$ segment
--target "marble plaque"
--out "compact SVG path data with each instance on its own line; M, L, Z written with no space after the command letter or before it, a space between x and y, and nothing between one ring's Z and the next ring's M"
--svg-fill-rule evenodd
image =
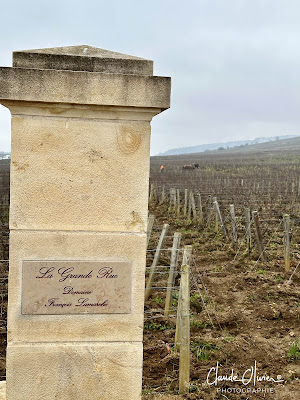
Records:
M22 272L22 314L26 315L39 314L91 314L114 313L130 313L131 309L131 271L132 263L128 261L23 261Z

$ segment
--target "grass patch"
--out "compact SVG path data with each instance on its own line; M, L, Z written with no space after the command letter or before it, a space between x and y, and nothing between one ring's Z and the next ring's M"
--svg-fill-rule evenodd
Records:
M263 275L264 275L266 271L263 269L258 269L257 272L258 274Z
M291 346L288 350L288 357L292 360L300 360L300 337L299 339L293 342Z
M220 350L218 346L209 342L194 342L191 347L191 351L195 354L198 360L198 361L205 360L209 360L214 357L215 353L216 350Z
M174 329L174 326L167 321L163 323L152 321L148 322L150 323L145 323L144 326L144 330L147 331L164 331L167 329Z
M211 327L211 323L209 322L192 321L191 321L190 324L191 328L194 327L198 327L196 328L203 329L209 328Z
M157 297L154 299L157 304L159 304L163 302L163 299L159 297Z

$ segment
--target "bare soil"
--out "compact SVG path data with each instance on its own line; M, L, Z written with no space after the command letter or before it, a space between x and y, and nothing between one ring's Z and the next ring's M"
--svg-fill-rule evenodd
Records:
M178 392L179 353L173 350L176 316L153 318L152 325L145 319L144 342L144 399L159 399L156 393L164 394L166 398L209 399L297 399L299 393L300 361L289 357L288 352L292 345L300 336L299 322L300 318L300 305L299 274L294 276L291 282L286 282L292 273L285 273L282 260L271 259L265 264L259 263L255 265L255 257L244 254L233 262L234 251L231 243L226 243L220 234L216 235L214 231L202 230L197 226L181 227L176 218L176 230L182 232L185 244L192 244L194 248L194 263L192 267L191 290L191 382L190 393L183 396L177 396ZM208 371L218 363L220 374L230 375L232 368L239 377L256 363L259 376L267 375L276 379L277 375L282 375L283 383L258 383L257 388L272 390L268 393L259 393L243 394L230 392L231 389L240 390L255 387L251 384L246 386L241 383L219 382L217 386L206 384ZM154 290L145 307L146 313L152 310L158 311L160 306L163 315L165 291ZM171 216L165 217L168 212L161 206L152 206L150 211L157 216L157 226L171 220ZM159 287L165 286L167 282L159 274L155 283ZM164 247L171 247L171 237ZM230 391L221 393L218 389L226 389Z

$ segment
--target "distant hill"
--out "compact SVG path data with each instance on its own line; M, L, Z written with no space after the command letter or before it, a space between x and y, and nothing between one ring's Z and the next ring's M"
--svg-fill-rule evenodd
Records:
M284 139L250 145L247 144L221 150L214 150L197 153L192 153L167 156L155 156L151 157L153 163L155 159L159 164L164 163L165 164L174 162L177 160L184 164L190 164L197 163L203 160L223 159L224 160L233 158L247 160L255 158L267 160L282 159L282 158L291 159L291 157L300 157L300 136L288 139Z
M217 149L223 150L229 148L240 147L238 146L254 145L262 143L267 143L275 141L275 142L288 139L295 138L298 136L294 135L282 135L284 136L266 137L262 137L251 140L234 141L222 143L204 144L196 146L187 147L171 149L165 152L157 154L159 155L157 156L175 155L195 153L200 153L206 151L219 150Z
M296 136L298 137L287 138L273 141L250 145L242 145L227 149L223 150L217 150L208 153L220 154L221 153L229 153L233 154L234 153L238 154L239 153L243 154L248 153L278 153L282 152L289 153L296 153L300 154L300 136Z

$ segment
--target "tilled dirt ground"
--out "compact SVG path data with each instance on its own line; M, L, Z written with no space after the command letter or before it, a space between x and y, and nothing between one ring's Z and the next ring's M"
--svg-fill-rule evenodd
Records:
M293 343L299 342L300 334L299 324L300 318L300 307L299 272L289 281L291 273L284 273L284 264L281 256L275 257L273 253L268 255L267 263L256 262L257 256L254 249L250 256L244 252L233 262L234 249L231 243L225 241L221 235L207 229L203 230L199 225L184 226L185 222L169 214L165 207L152 205L150 211L156 215L156 228L168 222L171 226L164 248L171 247L171 237L175 229L182 232L184 244L193 244L194 262L192 266L191 287L191 350L190 393L183 396L178 396L179 353L173 349L176 320L175 316L167 317L162 316L148 320L151 310L156 310L156 316L163 314L165 291L154 290L146 305L144 339L144 399L174 399L178 398L210 400L215 399L269 399L292 400L300 398L300 371L299 352L291 354ZM252 368L256 369L257 379L255 386L252 378L249 383L222 381L212 384L217 376L214 369L208 374L211 368L215 368L218 362L218 376L230 375L233 369L240 380L245 371ZM166 281L162 274L158 274L155 284L160 287L166 286ZM149 247L153 248L158 239L159 229L157 229ZM167 256L162 255L161 264L168 264ZM246 378L250 378L251 371L247 371ZM149 255L148 266L152 262ZM176 295L173 304L176 305ZM161 314L157 312L161 308Z

